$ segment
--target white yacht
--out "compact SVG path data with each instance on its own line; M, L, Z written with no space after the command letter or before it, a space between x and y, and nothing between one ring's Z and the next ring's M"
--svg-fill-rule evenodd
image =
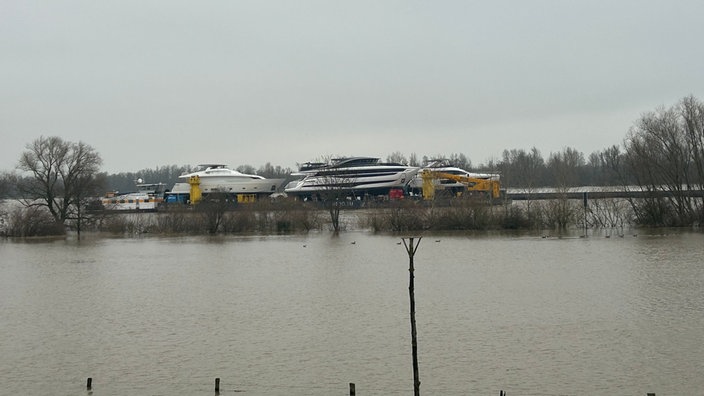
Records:
M156 210L158 206L164 202L164 196L166 185L163 183L144 183L142 179L138 179L136 182L137 191L125 193L113 192L109 192L101 199L101 203L104 209L109 210L144 211L152 211Z
M189 180L193 177L197 176L200 182L199 186L202 194L216 193L239 194L271 194L276 192L278 188L282 185L285 179L269 179L259 175L247 174L227 168L224 164L201 164L200 170L179 176L179 181L176 183L168 194L167 199L170 202L179 200L179 196L185 196L190 193L190 187Z
M297 172L292 175L302 177L291 182L285 187L285 192L290 195L297 195L307 197L312 197L329 190L341 190L350 195L360 197L367 195L387 195L393 190L405 189L408 184L418 172L419 168L395 163L382 163L377 157L350 157L333 159L330 163L304 163Z

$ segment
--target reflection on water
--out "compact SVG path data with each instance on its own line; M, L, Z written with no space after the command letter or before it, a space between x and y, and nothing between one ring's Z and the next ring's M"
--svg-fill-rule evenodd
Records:
M404 395L412 392L407 256L397 237L344 232L338 239L325 233L305 236L257 237L106 239L0 243L0 384L0 394L83 394L87 377L93 377L94 395L212 395L214 378L220 377L223 392L241 391L248 395L345 395L352 381L361 395ZM436 395L497 394L500 389L520 395L581 394L699 394L704 387L704 349L700 340L704 323L704 236L692 233L616 238L558 238L443 235L424 238L414 260L421 392Z

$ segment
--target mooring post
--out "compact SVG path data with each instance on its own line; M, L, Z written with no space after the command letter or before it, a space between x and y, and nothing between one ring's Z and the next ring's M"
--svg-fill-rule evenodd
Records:
M647 396L656 396L656 394L654 393L647 393Z
M220 392L220 378L215 378L215 392L218 393Z
M349 383L349 392L350 396L355 396L356 394L355 388L355 384L353 383Z
M86 386L87 390L91 390L92 388L92 379L93 378L89 377L88 376Z
M584 237L588 237L587 215L588 207L588 194L587 192L583 192L583 197L584 217L584 221L583 219L584 227Z
M414 256L422 238L420 236L414 246L414 238L410 236L408 243L407 243L405 238L401 238L405 247L409 257L409 287L410 309L411 332L413 369L414 381L414 396L420 396L420 387L419 372L417 350L417 336L415 314L414 281Z

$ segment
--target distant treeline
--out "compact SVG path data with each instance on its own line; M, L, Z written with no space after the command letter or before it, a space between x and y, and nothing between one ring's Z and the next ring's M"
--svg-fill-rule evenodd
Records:
M399 152L395 152L384 158L388 162L395 162L419 167L431 159L444 159L450 164L468 171L500 174L503 187L514 188L601 185L621 185L625 181L629 183L635 182L635 178L629 176L620 166L623 153L615 146L586 156L572 147L556 153L551 153L545 159L537 148L504 150L501 159L473 166L472 161L463 153L438 154L430 156L426 155L420 157L414 153L407 156ZM137 171L105 175L107 190L125 192L134 190L136 181L140 179L147 183L165 183L169 189L176 183L180 175L195 171L198 167L186 165L166 165L151 169L144 169ZM288 178L293 171L290 167L275 166L268 162L259 168L248 164L240 165L235 168L242 173L255 174L270 178Z
M407 156L398 151L386 156L385 161L419 166L432 159L445 159L448 164L473 172L497 173L501 175L502 187L509 188L544 187L598 185L620 185L625 180L632 183L635 179L626 175L619 165L619 160L622 154L617 146L602 151L593 153L587 157L571 147L557 153L550 153L547 159L542 156L539 150L535 147L527 151L523 149L503 150L502 159L474 166L465 154L459 153L428 155L419 156L414 153ZM179 176L196 171L199 167L188 165L166 165L157 167L118 173L104 173L100 175L104 180L106 191L130 192L135 190L135 185L140 178L144 183L165 183L169 189L177 182ZM294 169L268 163L258 168L250 164L239 165L235 169L243 173L260 175L267 178L289 178ZM3 174L0 178L0 196L14 198L18 197L9 174Z

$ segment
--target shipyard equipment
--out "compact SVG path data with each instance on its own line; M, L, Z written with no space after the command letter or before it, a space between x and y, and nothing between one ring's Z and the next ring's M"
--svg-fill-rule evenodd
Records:
M490 199L497 199L501 197L500 181L492 179L475 178L437 171L429 170L425 169L421 174L423 182L422 192L424 200L431 200L435 198L435 192L439 181L443 179L461 183L468 192L478 192L485 193Z
M198 203L202 198L202 194L200 186L200 177L196 175L190 177L188 182L190 185L190 201L192 205Z

